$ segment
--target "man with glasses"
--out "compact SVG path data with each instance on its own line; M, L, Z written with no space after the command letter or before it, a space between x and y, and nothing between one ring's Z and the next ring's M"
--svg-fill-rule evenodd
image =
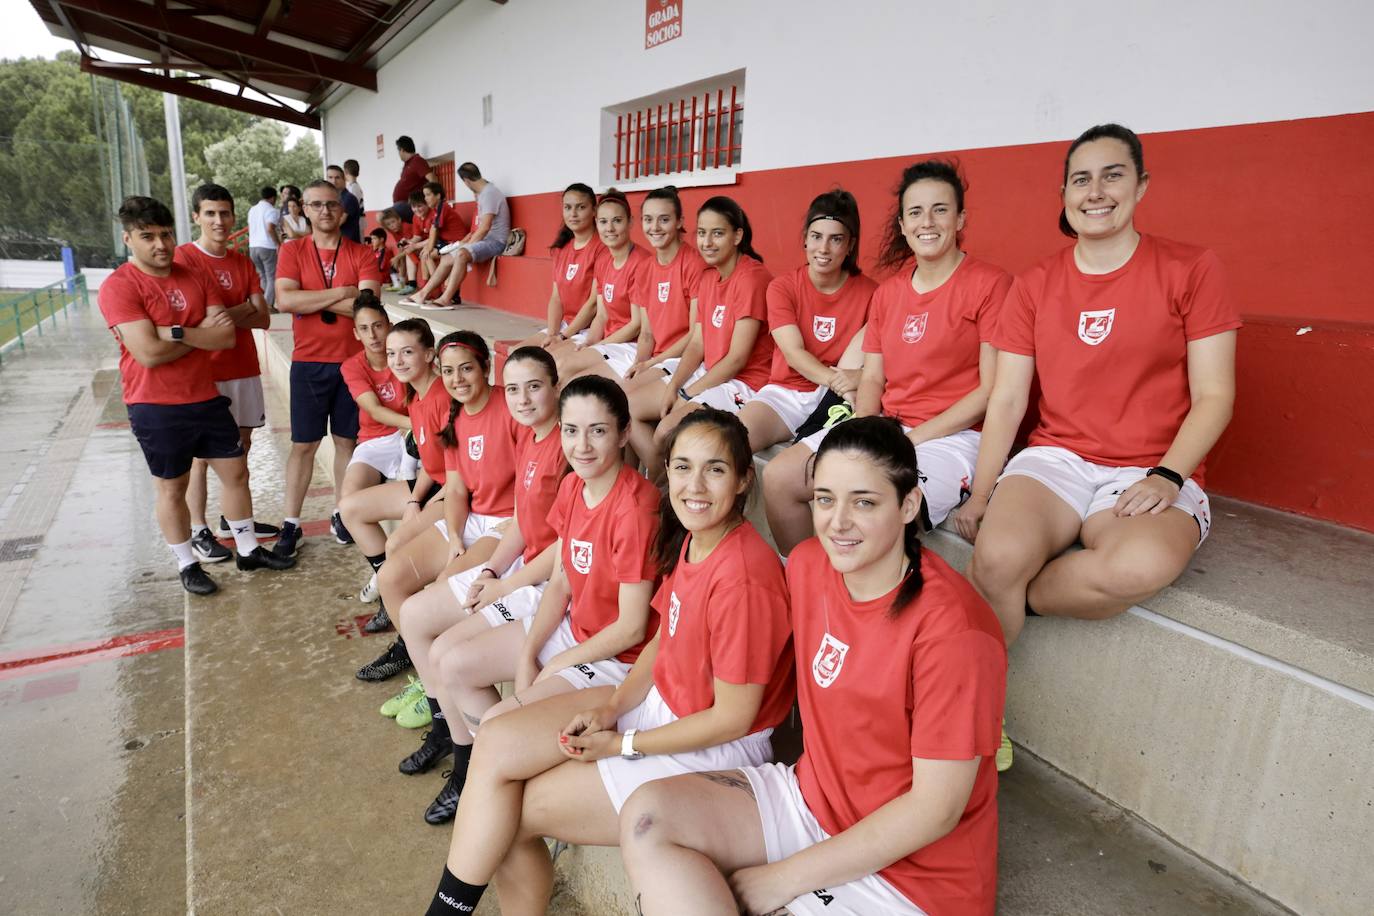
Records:
M306 186L302 203L313 228L310 236L286 242L280 250L276 284L278 310L293 314L294 342L290 375L291 447L286 470L285 520L274 551L283 556L294 555L300 536L300 512L312 478L315 454L327 430L331 434L335 450L333 469L336 498L355 445L359 425L357 407L343 379L340 364L363 348L353 332L352 313L354 299L363 288L380 294L381 276L371 249L342 236L341 227L345 214L338 190L329 180L319 179ZM342 543L352 542L336 507L330 520L335 537Z

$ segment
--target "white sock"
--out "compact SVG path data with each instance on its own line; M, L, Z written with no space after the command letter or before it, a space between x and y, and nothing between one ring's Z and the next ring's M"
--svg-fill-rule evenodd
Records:
M293 525L299 528L300 526L300 517L288 517L284 519L284 523Z
M192 529L192 533L193 537L197 536L202 532L208 532L210 530L206 524L193 524Z
M178 572L198 562L192 552L191 543L189 539L181 543L168 545L173 553L178 565Z
M259 546L252 517L244 520L229 520L229 525L234 539L238 554L242 556L248 556Z

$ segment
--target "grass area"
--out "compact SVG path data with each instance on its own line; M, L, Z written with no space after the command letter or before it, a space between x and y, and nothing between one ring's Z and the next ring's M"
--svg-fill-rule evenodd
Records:
M38 297L37 308L33 299L28 299L20 303L16 301L30 291L24 290L0 290L0 345L6 344L17 336L20 327L16 323L16 304L23 312L20 322L27 338L39 319L39 314L46 323L43 329L45 333L53 326L53 321L49 314L49 306L47 296L42 294ZM52 306L60 311L60 300L54 298ZM64 320L59 315L58 322Z

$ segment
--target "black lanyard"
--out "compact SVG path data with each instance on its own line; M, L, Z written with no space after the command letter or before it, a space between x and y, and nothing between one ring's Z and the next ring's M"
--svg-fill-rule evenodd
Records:
M339 252L342 247L342 236L334 250L334 255L330 265L330 270L326 274L324 262L312 237L311 244L320 272L323 281L326 289L331 289L335 273Z

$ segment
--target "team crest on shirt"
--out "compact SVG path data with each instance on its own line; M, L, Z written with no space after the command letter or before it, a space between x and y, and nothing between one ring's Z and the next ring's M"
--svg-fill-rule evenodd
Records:
M835 331L836 321L835 317L813 316L813 332L815 337L818 341L825 342L832 339Z
M574 262L569 264L566 270L565 276L565 280L572 281L577 274L580 266L578 263Z
M482 457L484 449L484 435L477 435L468 437L468 454L470 459L474 461L479 461Z
M923 337L927 327L928 317L928 312L917 315L908 315L903 325L902 340L908 343L915 343L920 341Z
M674 636L680 613L680 602L674 590L670 595L668 623L668 631L670 637Z
M376 388L376 393L379 399L384 402L395 400L397 393L394 384L389 380L384 382Z
M175 311L184 311L187 307L187 302L185 296L179 288L173 288L165 291L166 300L170 308Z
M228 271L221 269L215 269L214 274L219 285L224 289L229 290L232 284L232 279Z
M527 465L523 479L523 487L528 490L531 487L534 480L537 469L537 460L530 460Z
M663 281L658 283L658 299L662 304L668 301L671 289L671 281Z
M610 283L602 283L602 291L603 297L607 303L612 302L614 298L614 284Z
M1096 346L1105 341L1111 332L1114 322L1115 308L1101 310L1086 310L1080 312L1077 334L1080 340L1091 346Z
M423 446L426 442L425 429L422 424L419 428L418 444Z
M826 688L832 684L840 674L849 646L826 632L812 663L812 671L814 679L820 687Z
M575 539L570 539L570 558L574 570L581 574L586 575L591 571L593 559L593 543L589 541L583 541Z
M336 265L332 263L327 265L321 264L322 272L327 285L332 285L333 280L335 275Z
M725 316L726 308L725 304L717 304L713 310L711 322L714 327L719 328L723 325Z

